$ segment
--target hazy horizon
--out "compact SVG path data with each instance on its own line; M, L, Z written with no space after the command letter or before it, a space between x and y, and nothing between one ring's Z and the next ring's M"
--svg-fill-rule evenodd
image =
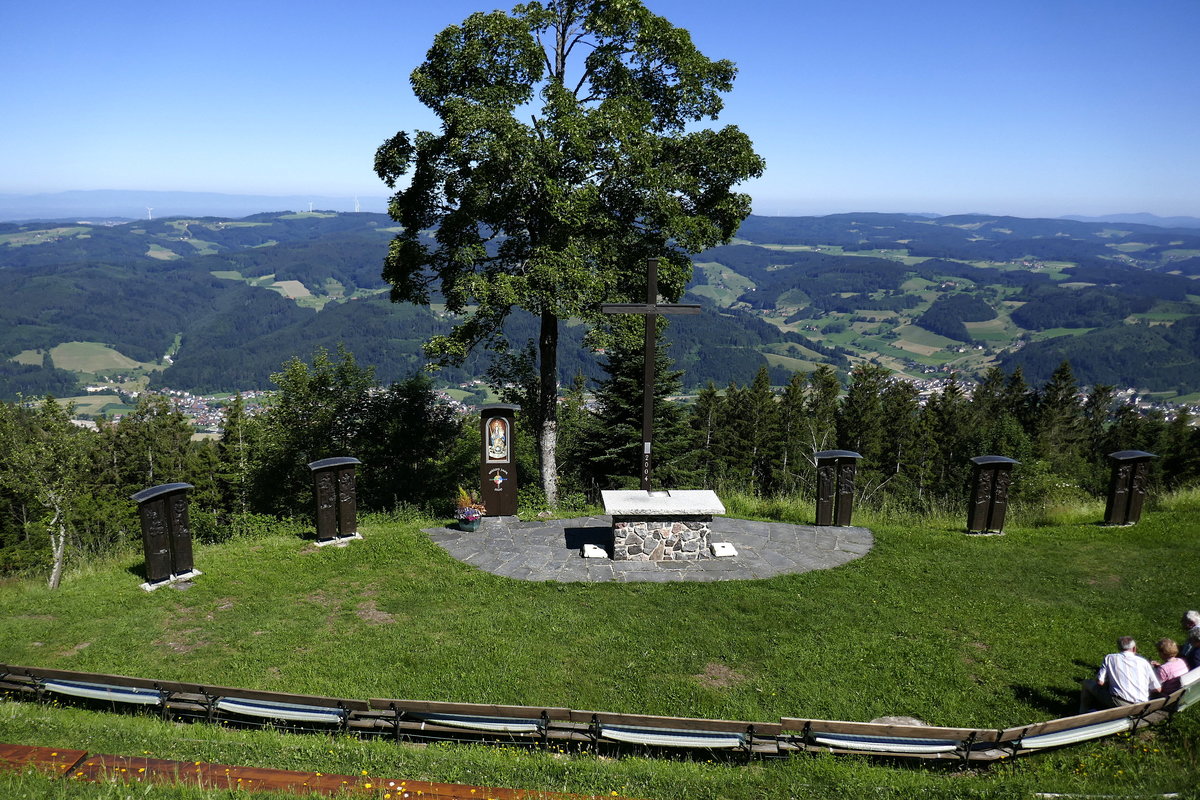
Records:
M388 194L379 194L366 196L306 195L270 195L221 192L192 192L184 190L89 189L41 193L0 193L0 221L11 222L86 216L140 219L149 216L156 218L196 214L237 217L273 212L314 210L348 212L359 210L372 213L386 213ZM756 206L751 213L762 217L824 216L849 213L889 213L936 216L972 215L1058 218L1081 217L1093 218L1150 216L1160 220L1181 218L1200 223L1200 218L1187 215L1158 215L1139 209L1126 209L1094 214L1085 214L1072 211L1050 215L1023 215L976 207L948 211L923 208L878 208L852 207L802 212L771 213ZM87 196L106 197L89 203ZM237 213L225 213L230 207Z

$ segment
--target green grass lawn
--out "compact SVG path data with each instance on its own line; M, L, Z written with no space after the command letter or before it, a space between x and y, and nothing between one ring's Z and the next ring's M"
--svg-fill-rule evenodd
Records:
M1195 566L1200 543L1200 494L1175 498L1131 528L1099 528L1092 508L1071 524L1041 527L1011 525L1003 537L967 537L958 519L855 519L875 531L878 546L866 556L838 569L750 582L655 584L549 584L503 579L453 561L419 531L422 523L369 517L361 527L365 540L343 549L318 549L295 536L277 535L196 547L196 564L204 573L189 590L138 591L140 554L98 562L71 572L56 593L34 579L0 583L0 660L5 662L359 698L386 697L561 706L583 709L771 721L785 715L863 721L885 715L911 715L937 725L1002 728L1074 712L1078 681L1091 675L1117 635L1134 634L1147 652L1156 638L1177 634L1181 611L1200 606ZM1200 714L1190 710L1169 726L1138 736L1080 746L971 774L807 756L746 766L639 759L617 760L450 745L422 748L308 736L240 732L5 702L0 705L0 741L276 766L347 771L345 766L406 772L405 777L646 797L878 796L1024 796L1024 791L1101 791L1119 783L1140 791L1184 791L1199 769ZM739 501L738 512L806 517L809 509L777 510Z

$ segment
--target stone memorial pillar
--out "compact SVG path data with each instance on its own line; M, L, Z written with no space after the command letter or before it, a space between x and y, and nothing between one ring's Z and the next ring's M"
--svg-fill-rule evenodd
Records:
M856 452L841 450L818 451L814 456L817 462L817 493L816 526L849 526L851 522L855 476L857 462L862 456Z
M967 531L971 533L1003 533L1004 521L1007 509L1012 468L1020 462L1013 459L1001 456L990 455L971 458L974 469L972 480L972 494L968 511Z
M315 461L308 464L314 478L315 516L318 547L363 538L357 533L355 467L362 462L352 457L335 457Z
M514 418L519 406L508 404L495 404L484 407L481 412L481 431L482 441L480 474L481 498L486 508L486 516L514 516L517 512L517 493L518 485L515 459Z
M186 483L172 483L144 489L130 496L138 505L143 537L147 581L141 586L149 592L163 585L201 575L194 567L192 550L187 491L194 487Z
M1112 471L1106 505L1104 525L1132 525L1139 521L1145 497L1150 459L1157 456L1148 452L1133 450L1113 452L1108 457L1112 463Z

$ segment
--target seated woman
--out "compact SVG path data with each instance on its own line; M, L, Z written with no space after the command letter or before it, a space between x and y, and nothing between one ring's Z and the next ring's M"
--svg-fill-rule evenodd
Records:
M1177 644L1172 638L1162 638L1156 644L1162 662L1152 661L1151 663L1162 686L1161 690L1156 694L1167 695L1180 688L1180 677L1189 670L1188 664L1182 659L1178 657L1179 649Z

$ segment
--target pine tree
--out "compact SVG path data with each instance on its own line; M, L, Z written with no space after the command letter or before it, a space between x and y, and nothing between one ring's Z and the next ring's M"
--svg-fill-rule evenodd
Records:
M723 400L713 382L709 381L706 387L700 391L688 419L688 423L691 434L688 461L690 473L694 476L694 482L703 488L711 489L715 488L719 466L715 448L719 421L722 417Z
M847 394L840 406L837 417L838 442L842 448L857 452L863 457L859 470L877 471L882 463L883 447L883 434L882 395L890 374L882 366L871 364L858 364L851 372Z
M815 468L815 462L812 458L813 453L836 448L838 439L837 422L841 385L834 370L828 365L820 365L809 377L809 387L805 407L806 442L810 464Z
M921 411L918 401L918 391L910 381L901 379L890 379L884 388L881 399L881 412L885 421L884 442L878 469L890 495L911 503L919 498L919 488L924 484L924 477L921 473L924 466L922 432L920 423Z
M596 482L602 485L640 485L644 400L644 320L631 316L611 317L605 331L599 332L596 341L604 346L605 359L601 366L607 376L599 382L596 392L597 413L592 420L591 438L595 445L591 468ZM686 481L688 472L684 457L687 450L683 407L670 398L681 393L680 371L674 369L664 339L667 320L655 319L653 406L652 482L656 486L680 485L676 481Z
M928 428L935 433L935 457L930 467L933 491L939 495L955 497L959 495L965 485L970 473L969 459L982 453L969 452L970 439L969 430L971 411L961 386L953 375L940 392L932 394L923 411L928 417Z
M749 469L749 486L754 492L765 493L774 490L776 466L779 456L779 440L778 431L779 411L777 398L771 386L768 370L763 366L757 373L753 382L742 396L744 401L738 420L743 431L743 444Z
M1033 440L1036 457L1049 465L1052 472L1062 476L1076 475L1081 457L1081 447L1084 437L1084 415L1078 396L1079 390L1068 361L1063 361L1037 395Z
M221 508L230 516L234 532L239 533L243 531L249 508L252 473L253 428L247 416L243 397L238 392L224 409L222 435L217 448L218 458L218 469L217 476L221 493Z
M779 400L776 450L778 454L777 482L779 490L785 493L795 493L805 482L805 476L811 471L809 457L812 452L804 435L807 431L805 407L807 378L801 373L793 373Z

